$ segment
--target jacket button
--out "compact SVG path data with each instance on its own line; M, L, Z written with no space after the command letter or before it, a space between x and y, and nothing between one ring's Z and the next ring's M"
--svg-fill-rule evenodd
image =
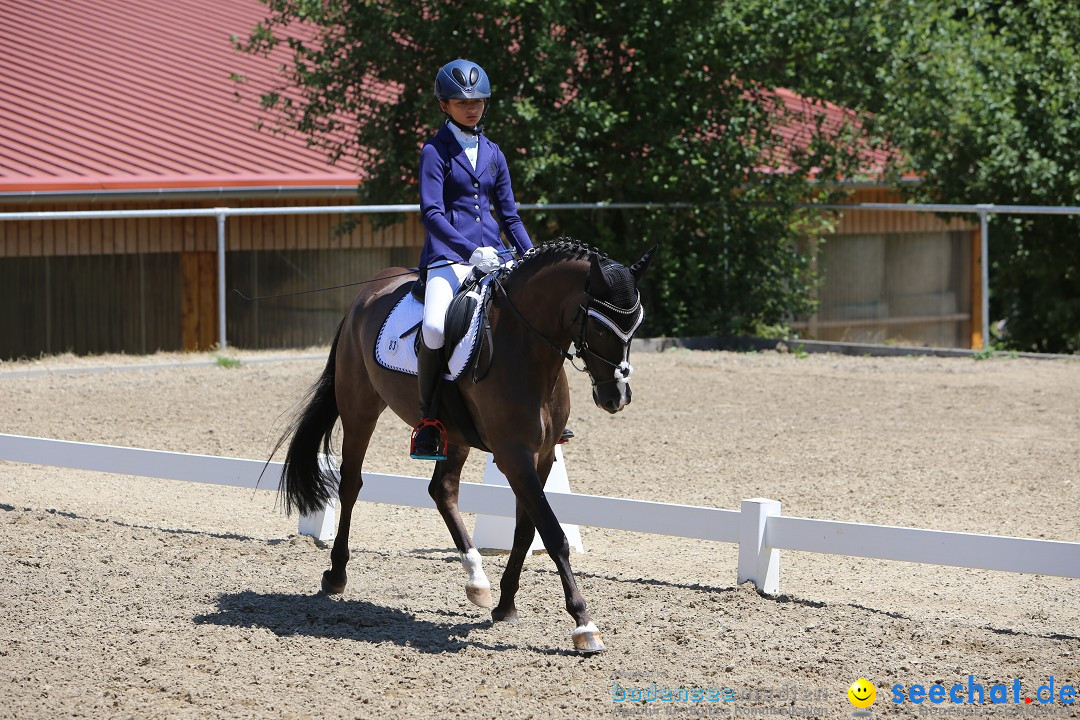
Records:
M477 204L478 205L474 205L474 209L479 210L480 208L481 207Z
M474 199L478 199L478 194L474 194Z
M474 182L473 185L474 188L478 188L479 186L477 182Z
M481 222L481 218L479 217L478 216L475 220L477 223Z

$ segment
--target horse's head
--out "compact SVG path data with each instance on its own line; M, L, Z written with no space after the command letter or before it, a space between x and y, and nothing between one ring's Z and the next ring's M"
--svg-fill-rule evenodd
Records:
M590 258L590 268L581 317L579 336L576 342L579 356L583 358L593 386L593 399L597 406L611 413L621 411L631 400L630 378L633 370L629 362L630 343L644 316L638 285L656 251L655 245L636 263L629 268L593 253Z

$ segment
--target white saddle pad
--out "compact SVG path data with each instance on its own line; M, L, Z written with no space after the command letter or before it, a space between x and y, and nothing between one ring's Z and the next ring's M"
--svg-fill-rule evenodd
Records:
M419 325L423 316L423 306L409 291L395 306L382 325L375 348L375 358L380 365L387 369L414 375L418 374L415 347L415 334L420 331ZM468 293L477 300L476 309L470 319L467 332L453 350L448 365L449 370L443 377L455 381L470 363L478 345L481 310L490 287L490 276L486 276Z

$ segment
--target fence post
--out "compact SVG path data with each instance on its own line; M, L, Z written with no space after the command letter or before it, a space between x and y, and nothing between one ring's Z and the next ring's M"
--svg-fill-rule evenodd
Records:
M768 547L765 543L765 531L768 517L781 515L781 503L770 499L756 498L742 501L739 536L738 573L738 585L748 581L753 581L758 591L771 596L779 592L780 566L780 557L779 550Z
M218 295L219 350L225 350L227 343L226 336L226 311L225 307L226 297L225 262L226 234L226 213L229 208L216 208L217 236L217 257L218 281L217 285Z
M986 208L979 211L980 229L980 266L981 300L982 347L983 351L990 346L989 333L989 278L988 237L989 233L988 226L988 211L993 205L979 205L980 208Z

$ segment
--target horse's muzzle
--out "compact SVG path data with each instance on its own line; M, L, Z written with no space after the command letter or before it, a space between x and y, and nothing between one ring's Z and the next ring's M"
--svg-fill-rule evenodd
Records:
M601 397L596 388L593 389L593 395L594 403L600 408L611 414L616 413L624 409L626 405L630 404L632 395L630 387L627 383L620 386L614 386L618 391L606 397Z

